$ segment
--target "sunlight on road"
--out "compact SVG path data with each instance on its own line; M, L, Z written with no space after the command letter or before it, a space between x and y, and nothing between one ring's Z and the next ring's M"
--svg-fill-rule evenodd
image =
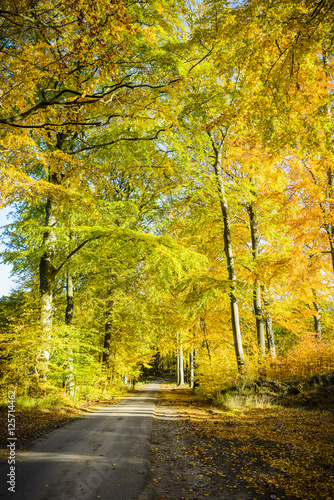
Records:
M44 462L65 462L69 463L74 462L88 462L92 460L92 457L100 463L110 464L109 454L106 454L106 457L97 457L93 455L69 454L57 452L21 452L19 455L19 459L22 459L26 462L34 462L34 461L43 463ZM144 458L130 457L129 458L122 457L113 466L119 466L124 463L135 464L148 464L149 460Z

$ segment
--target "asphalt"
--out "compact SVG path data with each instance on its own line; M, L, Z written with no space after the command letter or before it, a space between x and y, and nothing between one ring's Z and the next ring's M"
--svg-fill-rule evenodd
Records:
M156 395L159 388L159 382L153 382L143 387L141 391L115 405L99 409L38 439L28 451L17 453L15 468L15 493L8 491L9 465L5 464L0 470L0 498L13 498L17 500L93 500L131 500L139 498L150 477L150 454L149 445L155 408Z

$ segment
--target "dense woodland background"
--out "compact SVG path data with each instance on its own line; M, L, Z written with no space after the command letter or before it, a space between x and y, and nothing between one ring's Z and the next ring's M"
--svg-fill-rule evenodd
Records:
M2 255L3 261L12 264L18 290L0 300L1 384L4 389L15 384L19 395L41 397L66 392L69 397L92 399L121 384L154 374L178 374L178 383L200 384L197 390L204 396L216 396L237 377L290 379L333 371L334 169L332 103L333 99L334 7L330 0L183 1L179 0L120 1L106 0L2 0L0 10L0 157L1 207L10 206L13 220L2 233L7 250Z

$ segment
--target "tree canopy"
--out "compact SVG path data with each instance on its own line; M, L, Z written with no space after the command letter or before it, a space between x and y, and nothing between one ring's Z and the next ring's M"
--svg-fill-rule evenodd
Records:
M1 206L11 206L13 221L2 231L7 247L1 258L13 264L13 273L21 278L16 291L1 300L0 323L3 371L25 394L63 388L85 394L153 371L181 369L184 357L188 381L196 378L204 392L216 393L236 375L289 374L292 358L295 372L332 371L334 238L333 200L334 174L332 102L333 98L333 4L327 0L294 2L259 0L236 2L218 0L139 2L103 0L88 1L4 0L0 9L0 162Z

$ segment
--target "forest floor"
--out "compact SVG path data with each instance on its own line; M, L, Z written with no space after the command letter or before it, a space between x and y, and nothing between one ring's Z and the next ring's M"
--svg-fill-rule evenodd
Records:
M159 393L159 402L153 427L151 447L151 480L142 499L163 500L209 499L240 500L296 500L334 500L334 413L328 409L317 409L302 405L293 407L286 407L281 405L252 407L220 408L207 406L196 401L190 389L163 384Z

